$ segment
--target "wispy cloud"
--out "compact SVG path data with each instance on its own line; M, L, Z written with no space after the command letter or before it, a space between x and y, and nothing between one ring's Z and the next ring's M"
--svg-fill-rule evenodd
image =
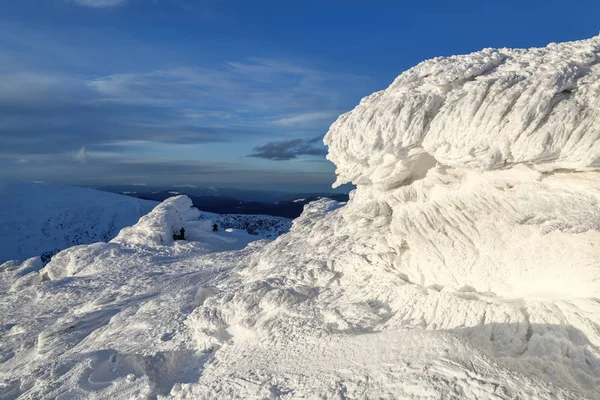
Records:
M128 1L126 0L72 0L73 4L86 7L98 8L102 8L113 7L123 5Z
M294 62L263 58L249 58L229 62L202 64L197 58L169 57L169 65L153 58L158 52L145 43L139 44L126 36L121 42L113 40L119 33L109 32L110 42L103 42L94 32L90 42L58 32L37 32L0 23L0 158L9 176L36 177L76 182L79 176L117 182L147 181L150 185L159 180L173 184L240 182L250 182L261 175L266 183L273 171L254 172L249 167L261 164L244 156L251 152L254 157L273 160L289 160L304 156L322 156L326 149L312 140L299 139L277 142L277 138L304 138L322 134L340 111L351 107L358 96L348 96L348 89L360 94L360 78L328 71ZM288 171L289 180L332 180L332 170L323 175L303 175ZM111 49L111 60L105 64L98 52L104 46ZM231 168L211 161L226 158L230 162L236 161L240 164ZM100 2L79 0L78 5L101 7ZM281 170L298 168L297 164L281 165ZM106 0L101 6L118 5L116 0ZM163 163L141 164L145 160L159 160ZM252 151L252 143L265 143Z
M339 113L339 104L343 100L340 85L347 86L351 78L289 63L263 59L252 59L248 61L222 64L220 68L184 67L140 73L120 73L90 78L81 75L46 72L25 68L19 72L0 70L0 141L5 152L35 153L44 149L55 152L77 152L83 144L88 151L98 150L97 146L113 146L115 151L124 148L117 143L157 142L162 143L210 143L262 136L266 138L284 135L306 136L325 131Z
M277 141L269 142L261 146L255 147L249 157L261 158L270 160L281 161L294 159L302 155L323 156L327 153L325 148L317 145L322 139L320 136L309 140L301 139L295 139L283 141Z
M229 109L232 105L247 111L268 111L271 116L274 111L290 111L310 113L316 108L335 111L341 102L341 94L337 87L341 82L348 83L349 76L331 74L318 70L272 60L252 58L245 62L227 62L219 68L184 67L140 73L122 73L99 77L89 81L88 85L95 90L107 101L129 104L172 106L194 103L201 103Z
M80 162L82 163L86 163L88 159L88 154L86 150L85 146L82 146L75 156L75 160Z
M206 111L190 109L186 109L181 111L184 118L194 120L219 119L229 119L233 117L233 113L225 111Z
M273 124L278 126L289 127L301 125L313 124L316 122L326 122L328 121L333 122L341 113L337 111L322 111L320 112L315 112L305 113L299 114L277 119L273 121Z

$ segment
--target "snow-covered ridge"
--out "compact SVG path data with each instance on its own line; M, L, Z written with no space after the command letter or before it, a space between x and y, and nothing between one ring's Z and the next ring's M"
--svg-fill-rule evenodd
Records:
M136 224L140 218L149 213L158 203L154 201L144 200L128 197L91 189L40 182L6 181L0 183L0 264L9 260L21 261L34 257L41 256L44 264L60 251L71 246L109 241L117 236L121 229ZM289 230L292 220L277 217L248 215L224 215L194 211L191 218L214 221L223 229L231 228L239 229L266 239L273 239ZM158 231L150 230L149 235L161 235ZM170 235L162 232L168 244ZM145 243L150 237L146 237L140 240Z
M559 169L596 170L600 165L599 123L600 95L600 36L587 40L549 45L545 48L521 49L487 49L467 55L437 58L423 62L403 73L386 89L364 98L354 110L339 117L327 134L325 142L329 147L328 158L336 164L338 177L336 184L349 182L394 187L415 175L419 176L436 162L449 166L487 170L510 167L515 164L526 164L542 171Z
M0 263L9 260L22 260L41 255L46 262L59 251L71 246L109 240L115 237L122 228L136 223L140 217L148 213L157 203L90 189L39 182L0 181Z

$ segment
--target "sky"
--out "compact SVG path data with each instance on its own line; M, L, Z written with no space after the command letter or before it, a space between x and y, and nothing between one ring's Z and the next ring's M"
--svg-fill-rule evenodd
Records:
M364 96L387 87L398 74L428 58L473 52L488 47L529 47L596 36L599 32L600 1L552 1L365 1L119 0L0 0L0 179L40 180L87 186L143 184L209 186L288 191L329 191L334 179L335 166L325 159L326 149L321 140L338 115L352 109Z

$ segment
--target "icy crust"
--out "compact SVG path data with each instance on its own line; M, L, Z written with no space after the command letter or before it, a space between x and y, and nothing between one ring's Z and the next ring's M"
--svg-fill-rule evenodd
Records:
M71 264L78 272L22 288L18 293L3 293L0 308L5 321L0 327L4 339L0 343L0 395L9 398L155 398L210 399L307 398L430 398L465 399L529 398L555 399L598 398L600 367L594 330L599 306L584 298L549 301L505 298L467 288L425 286L408 280L402 263L391 256L389 215L383 205L361 203L356 197L347 206L325 199L308 205L289 233L272 242L258 241L240 251L215 253L216 248L200 242L179 242L153 247L115 243L81 246L63 251L43 271ZM369 210L382 215L356 218ZM402 245L404 260L414 253ZM9 270L2 277L16 279Z
M337 185L349 182L359 185L373 184L384 188L396 186L409 179L434 160L444 165L482 170L505 168L515 164L526 164L545 171L558 169L595 170L600 166L600 113L600 36L587 40L555 44L527 50L487 49L467 55L437 58L423 62L403 73L386 89L364 98L354 110L341 116L331 127L324 141L329 147L328 158L337 165Z

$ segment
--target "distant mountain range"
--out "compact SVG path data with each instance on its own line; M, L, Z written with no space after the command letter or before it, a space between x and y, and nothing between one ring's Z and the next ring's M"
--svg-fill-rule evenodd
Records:
M348 194L317 193L303 194L295 194L272 192L246 191L234 189L204 189L182 188L178 190L169 190L147 191L145 187L133 187L119 193L145 200L162 201L170 197L182 194L188 195L197 209L219 214L269 215L294 219L298 217L302 212L304 205L321 198L329 198L341 202L347 202L349 198ZM244 200L238 197L232 197L236 194L243 194L243 198L261 198L266 199L261 201L255 200ZM229 192L233 195L223 195ZM204 193L199 195L193 193Z
M193 185L183 185L159 186L140 184L131 184L127 185L113 185L92 187L95 189L114 193L125 194L152 193L173 191L183 193L189 196L204 197L219 197L233 199L244 202L274 203L284 201L291 201L302 198L311 197L329 197L347 193L352 189L351 185L345 185L332 191L309 191L289 192L262 190L252 190L233 188L211 187L197 187Z

